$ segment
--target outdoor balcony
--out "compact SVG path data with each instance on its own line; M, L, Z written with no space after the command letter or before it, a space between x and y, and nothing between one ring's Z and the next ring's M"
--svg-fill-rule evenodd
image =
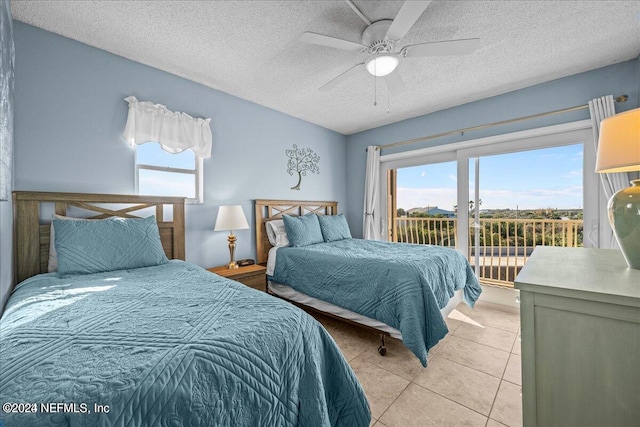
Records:
M468 253L471 266L475 265L477 252L479 280L482 284L509 287L513 287L513 281L536 246L583 247L583 220L553 219L487 219L481 218L477 227L470 225L469 246ZM456 248L457 218L396 217L390 235L391 241L416 244L435 245ZM476 245L476 229L479 240Z

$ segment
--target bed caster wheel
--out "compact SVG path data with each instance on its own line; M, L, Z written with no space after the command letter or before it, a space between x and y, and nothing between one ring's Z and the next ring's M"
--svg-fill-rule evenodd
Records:
M387 351L386 347L381 345L380 347L379 345L378 351L381 356L386 356L387 352Z

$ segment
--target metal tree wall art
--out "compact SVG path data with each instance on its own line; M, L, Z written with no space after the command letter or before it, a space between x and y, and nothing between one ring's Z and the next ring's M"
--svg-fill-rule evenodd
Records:
M302 176L306 176L307 172L315 173L319 174L319 168L318 164L320 157L311 149L298 148L295 143L292 148L286 150L286 154L289 159L287 166L287 171L292 177L296 171L298 175L298 183L293 187L290 188L293 190L300 190Z

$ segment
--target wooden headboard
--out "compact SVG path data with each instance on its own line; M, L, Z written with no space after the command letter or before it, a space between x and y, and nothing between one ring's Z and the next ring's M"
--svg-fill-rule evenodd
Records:
M266 200L255 200L255 206L256 254L258 263L263 264L267 262L268 256L268 252L272 247L268 239L266 231L266 222L272 220L281 219L284 214L295 216L313 213L327 215L333 215L337 214L337 202L328 201Z
M101 219L114 216L129 218L137 218L132 212L155 207L155 215L158 225L162 244L168 259L185 259L185 228L184 207L185 199L180 197L171 197L101 194L42 192L16 191L13 194L14 220L15 282L18 283L34 275L47 272L50 240L50 219L41 219L41 207L46 204L53 204L55 214L67 216L67 208L73 207L88 211L93 215L85 218L92 219ZM171 205L173 210L173 221L164 221L164 205ZM102 205L118 204L117 208L109 209ZM134 205L123 208L119 205Z

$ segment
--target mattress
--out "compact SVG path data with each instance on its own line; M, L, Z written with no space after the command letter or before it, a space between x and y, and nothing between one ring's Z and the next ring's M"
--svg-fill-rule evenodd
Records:
M333 304L368 318L376 320L401 332L403 342L426 367L428 350L447 334L448 330L440 310L447 309L456 292L461 290L464 299L471 307L481 292L481 288L466 258L455 250L435 246L413 245L354 239L346 239L337 241L321 243L300 247L281 247L276 250L276 260L270 280L290 287L310 297Z
M359 314L333 304L311 297L288 286L271 281L268 284L270 292L287 299L293 301L309 306L321 311L367 326L374 328L387 333L394 338L402 340L402 336L400 331L381 322Z
M268 281L269 291L286 299L300 303L318 310L324 312L370 327L374 328L387 333L392 337L397 339L402 340L402 335L400 331L374 319L359 314L327 302L311 297L288 286L277 283L272 281ZM463 301L462 291L458 290L445 307L441 311L443 318L447 318L452 311Z

